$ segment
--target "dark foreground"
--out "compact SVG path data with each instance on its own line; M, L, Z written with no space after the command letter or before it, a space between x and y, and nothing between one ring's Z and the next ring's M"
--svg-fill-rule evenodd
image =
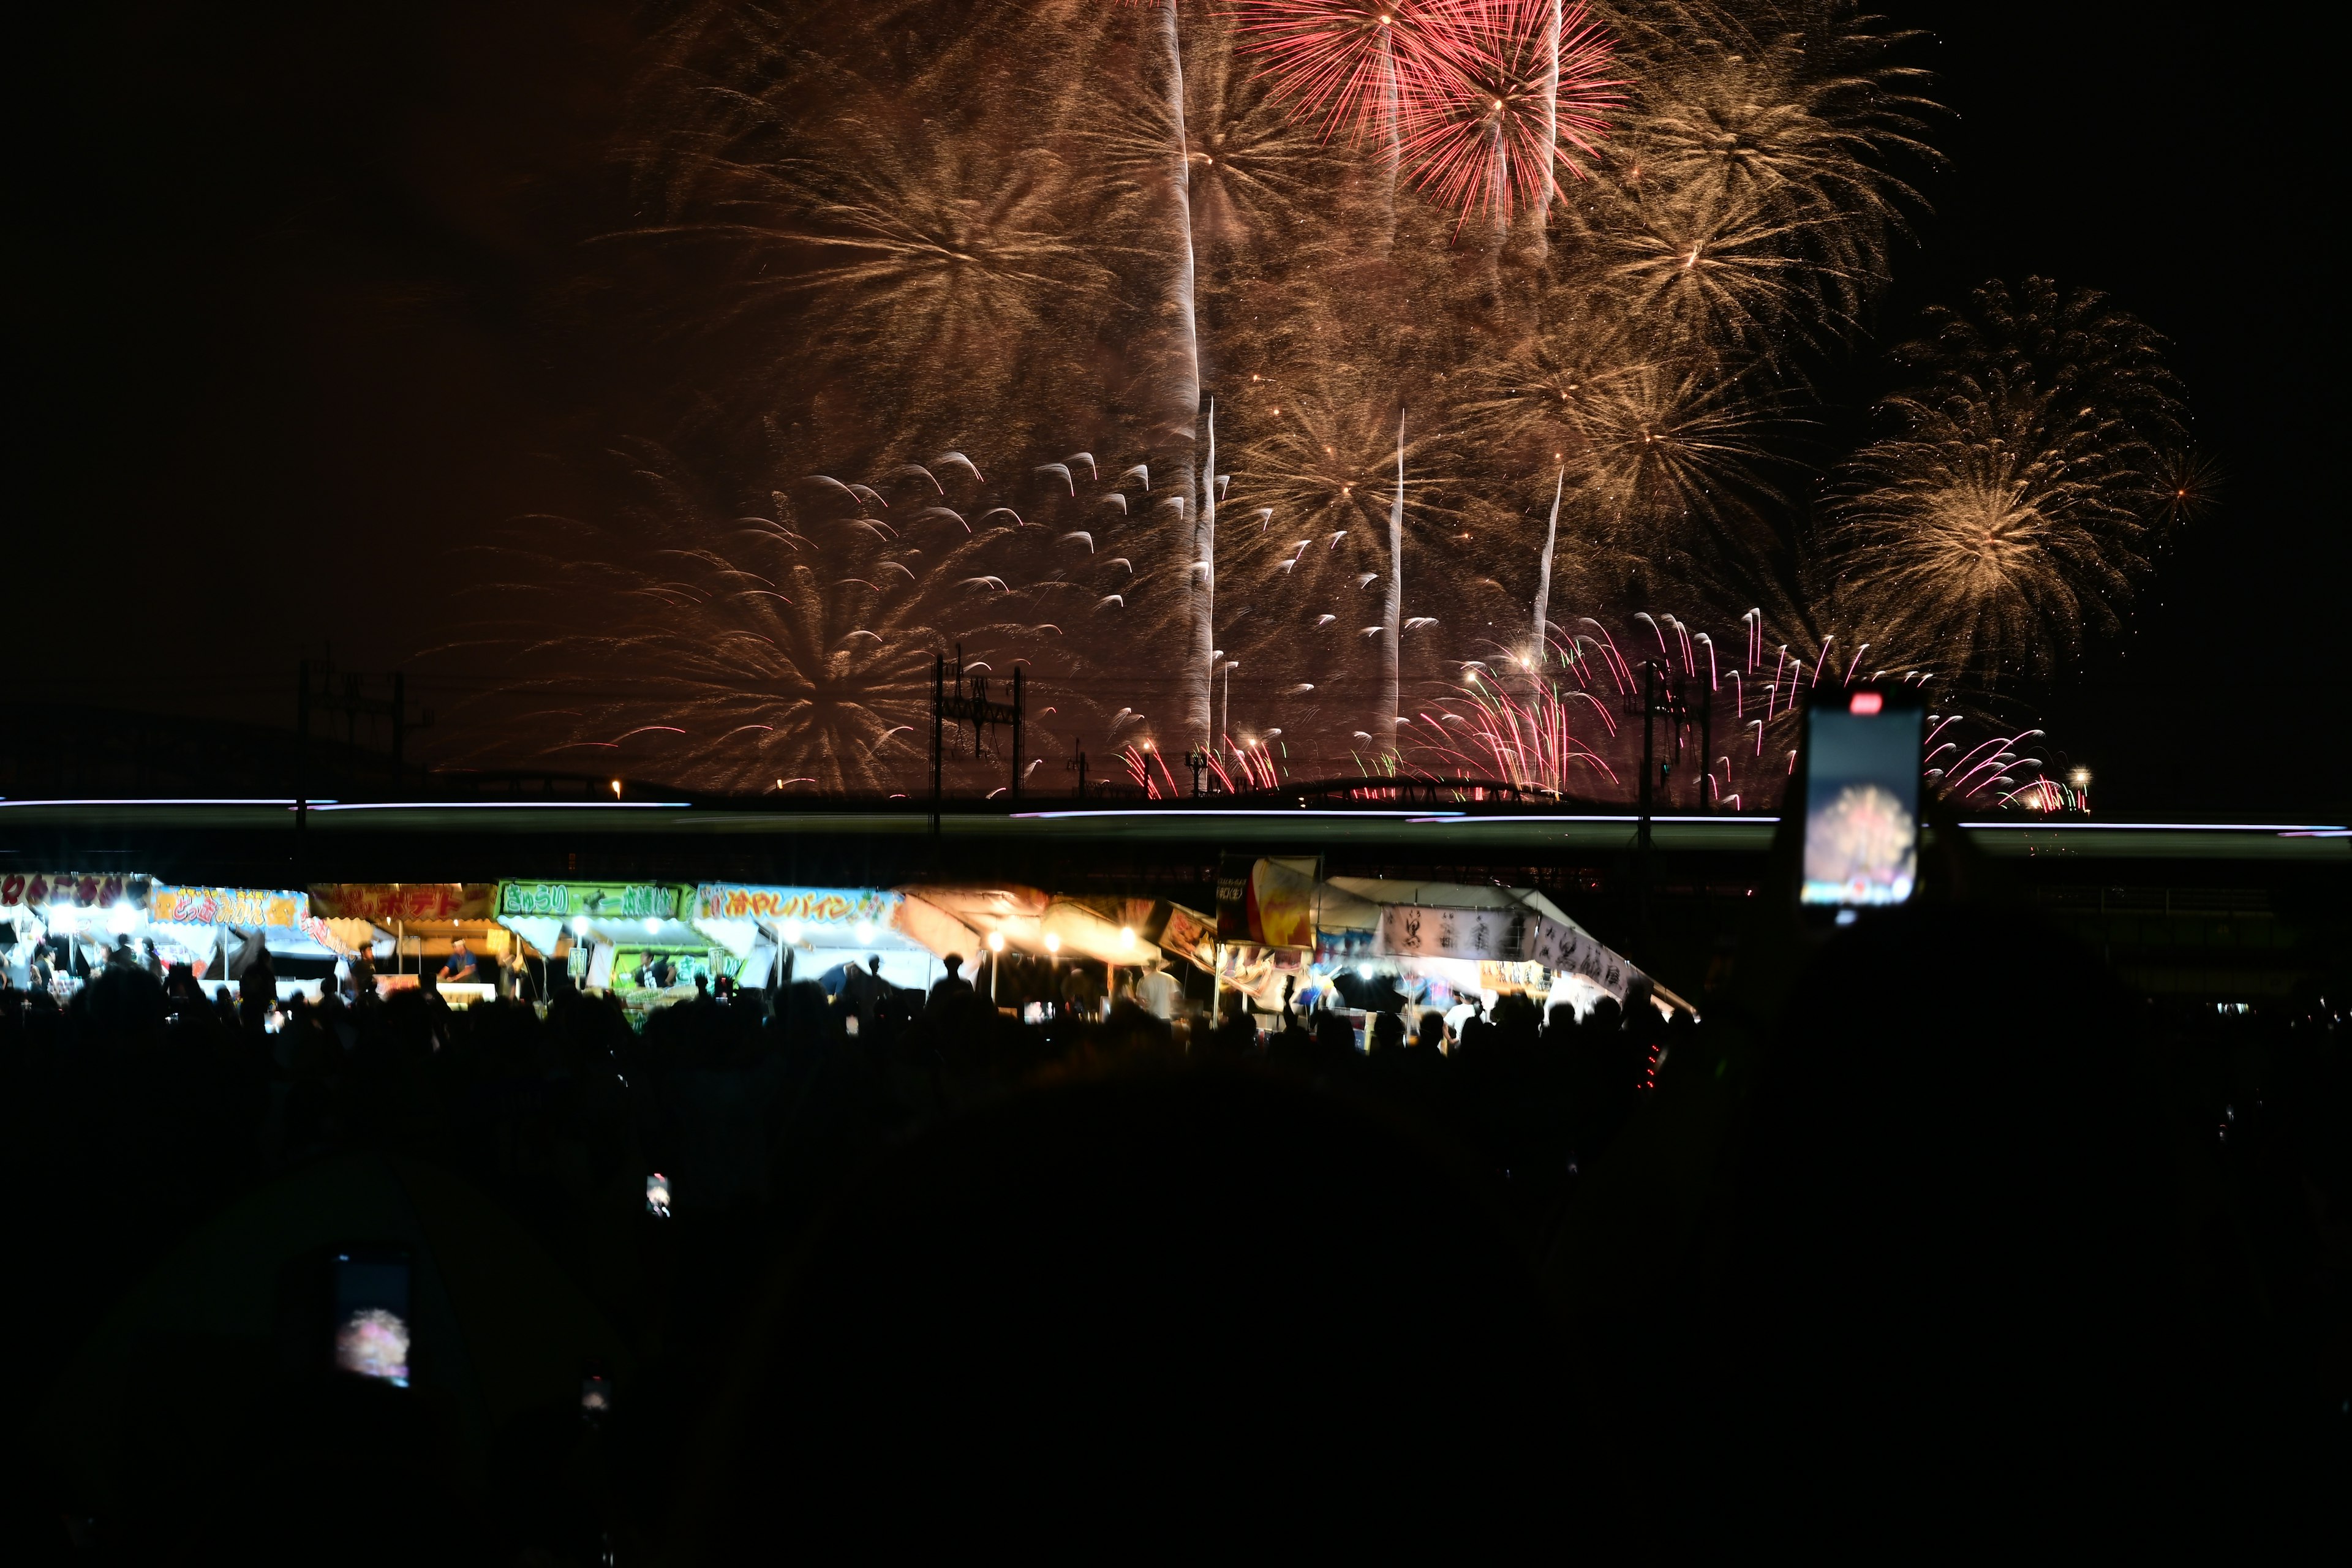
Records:
M102 976L66 1011L0 1008L0 1088L15 1203L8 1321L13 1561L719 1563L929 1545L1057 1547L1122 1555L1415 1540L1483 1553L1756 1541L2011 1541L2024 1527L2116 1541L2180 1528L2267 1531L2342 1476L2352 1424L2352 1160L2343 1031L2325 1006L2160 1008L2116 993L2088 957L2008 912L1942 906L1743 948L1741 978L1697 1026L1499 1011L1449 1055L1411 1041L1360 1054L1330 1036L1174 1031L1129 1009L1102 1025L1018 1026L965 994L852 1035L816 987L670 1008L637 1036L598 998L451 1012L425 995L304 1014L274 1037L131 973ZM415 1385L401 1389L330 1371L311 1305L321 1258L352 1247L397 1248L416 1260ZM671 1216L646 1212L648 1173L669 1178Z

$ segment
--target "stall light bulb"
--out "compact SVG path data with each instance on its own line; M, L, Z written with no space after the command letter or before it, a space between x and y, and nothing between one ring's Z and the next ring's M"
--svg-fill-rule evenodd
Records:
M112 906L110 911L109 921L110 929L119 934L127 934L135 930L139 922L139 913L135 907L127 900L121 900Z
M77 912L71 906L63 904L52 904L48 909L47 923L51 931L68 933L76 929Z
M876 928L870 921L859 921L855 927L855 936L857 942L861 944L870 943L874 939Z
M1004 940L1001 931L991 931L986 938L986 944L991 952L1002 952L1004 946Z
M1132 946L1136 940L1136 934L1132 926L1122 926L1119 935L1122 945Z
M1061 940L1057 934L1048 933L1045 939L1045 944L1049 953L1054 953L1057 954L1061 948Z
M1373 965L1370 963L1363 963L1359 965L1359 973L1360 977L1369 980L1375 976L1375 970Z
M803 935L803 927L798 921L787 921L780 927L780 934L785 944L795 945L801 942Z
M662 923L659 919L652 917L646 917L643 923L645 931L648 936L656 935L660 931Z
M583 913L574 915L570 921L570 928L575 938L583 938L588 934L589 923L587 916Z

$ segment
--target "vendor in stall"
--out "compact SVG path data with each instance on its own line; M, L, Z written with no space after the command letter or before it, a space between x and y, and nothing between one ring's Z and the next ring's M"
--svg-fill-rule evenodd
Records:
M479 977L478 966L473 954L467 950L463 936L453 939L451 951L442 969L441 979L448 983L476 983Z
M1173 1021L1180 991L1175 977L1168 973L1164 961L1153 961L1135 983L1135 994L1139 1005L1153 1016L1163 1021Z

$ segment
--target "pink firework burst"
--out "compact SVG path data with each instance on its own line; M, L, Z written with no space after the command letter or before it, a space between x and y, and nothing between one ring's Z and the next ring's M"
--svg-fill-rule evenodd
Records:
M1466 20L1486 0L1239 0L1234 12L1245 51L1258 58L1276 93L1290 102L1299 118L1317 121L1326 142L1343 129L1353 141L1381 140L1398 134L1406 106L1436 90L1468 62L1460 59L1473 33Z
M1607 129L1606 112L1622 100L1623 79L1609 77L1614 44L1579 0L1467 0L1448 11L1453 43L1444 57L1444 68L1413 76L1405 105L1404 153L1417 187L1465 217L1487 211L1507 223L1517 205L1547 206L1558 188L1557 169L1563 166L1577 179L1587 174L1575 154L1593 155Z

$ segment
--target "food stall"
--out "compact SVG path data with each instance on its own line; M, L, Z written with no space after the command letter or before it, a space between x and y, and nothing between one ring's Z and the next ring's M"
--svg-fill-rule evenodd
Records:
M316 997L339 968L361 951L312 912L304 890L152 885L150 890L146 914L160 953L171 950L205 955L207 961L196 973L208 984L241 982L247 966L266 950L276 973L276 991L281 999L299 994Z
M153 936L147 911L152 883L148 877L110 873L33 873L0 876L0 958L16 985L28 985L37 950L47 944L53 972L52 989L60 998L69 995L79 982L77 972L89 973L103 965L117 936L128 936L143 955L142 942ZM167 951L158 944L163 962L192 962L205 957L173 947Z
M793 953L792 974L794 980L818 980L844 965L861 966L878 958L880 977L900 988L925 991L946 973L940 957L952 951L971 957L978 951L972 931L922 900L892 890L715 883L696 888L689 908L692 926L735 960L738 983L748 987L771 984L785 952Z
M738 960L698 929L688 918L693 889L680 883L507 881L497 883L494 920L541 954L564 953L565 972L575 987L613 993L638 1016L665 1002L694 996L696 978L736 973Z
M1489 1007L1503 993L1525 994L1545 1009L1565 1004L1587 1014L1604 995L1628 1006L1644 1000L1668 1012L1690 1006L1597 940L1538 889L1405 879L1311 876L1311 863L1230 858L1220 869L1219 982L1248 994L1253 1009L1264 1016L1278 1011L1286 982L1294 987L1292 1007L1345 1006L1340 975L1352 970L1346 990L1385 979L1411 1007L1434 1007L1453 1014L1473 1001Z
M452 1005L462 1005L499 994L500 974L520 957L552 958L545 949L531 952L494 919L496 883L334 883L310 886L311 910L348 942L369 948L376 972L375 983L380 994L415 986L428 969L439 975L460 940L477 959L478 979L470 983L436 982Z
M899 889L909 906L926 906L946 922L939 929L961 932L962 952L1011 950L1035 955L1080 957L1112 965L1139 965L1157 958L1151 930L1155 910L1163 922L1171 906L1142 900L1080 898L1049 894L1035 889L1013 885L989 888L924 886Z

